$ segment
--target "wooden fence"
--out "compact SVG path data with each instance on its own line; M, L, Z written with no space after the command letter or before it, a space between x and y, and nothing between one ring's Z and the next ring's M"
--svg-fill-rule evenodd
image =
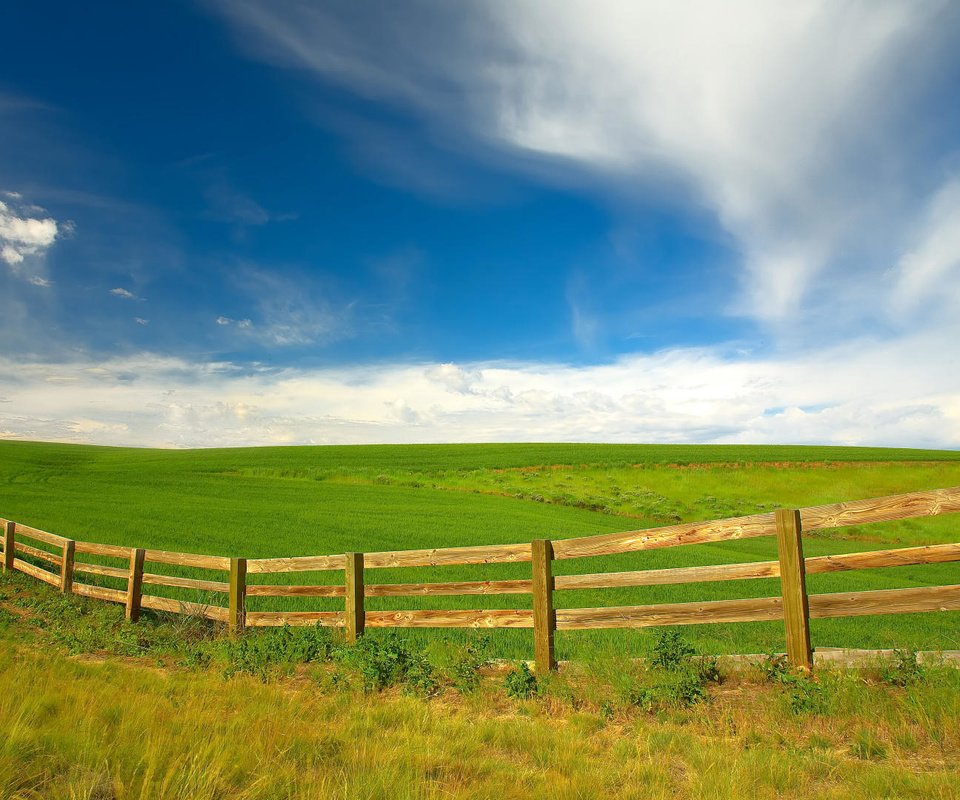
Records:
M913 547L803 558L802 532L960 512L960 487L956 487L711 521L687 523L651 529L530 543L279 558L227 558L76 541L4 519L3 565L58 587L61 591L126 605L126 618L136 622L143 608L199 616L226 623L234 636L250 626L317 625L344 627L347 639L353 641L368 627L532 628L537 669L555 669L554 630L561 630L784 620L788 658L796 668L812 669L809 619L884 614L960 610L960 585L952 585L808 595L806 574L960 561L960 543ZM720 542L762 536L777 536L778 561L553 576L555 560L609 555L690 544ZM674 584L780 577L781 596L619 607L556 608L558 591ZM531 562L530 579L391 584L367 582L376 569ZM365 611L365 597L532 594L533 609ZM343 611L246 612L248 597L343 598ZM246 576L317 572L343 571L344 585L249 584ZM227 595L226 606L194 603L144 593L144 587L154 585ZM146 570L153 564L226 572L222 581L173 576ZM78 574L125 580L125 591L78 582ZM77 560L86 555L122 560L122 566L108 566Z

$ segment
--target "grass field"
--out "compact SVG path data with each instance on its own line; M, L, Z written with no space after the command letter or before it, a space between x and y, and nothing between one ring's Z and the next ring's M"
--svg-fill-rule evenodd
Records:
M752 513L780 506L803 506L960 484L960 452L810 447L573 445L479 445L268 448L190 451L162 451L0 442L0 515L77 539L214 554L259 557L527 541L536 538L561 538ZM814 646L960 648L960 614L947 613L813 621ZM556 562L558 574L775 559L773 539L765 538L716 545L680 547L619 556ZM834 531L805 538L807 556L892 546L960 541L959 521L949 516ZM557 604L567 607L777 595L776 579L558 593ZM811 592L960 583L960 566L956 563L810 576ZM783 648L780 623L699 626L689 634L707 652L764 652ZM633 631L558 632L558 657L640 653L650 633ZM368 581L386 582L527 577L529 564L377 571ZM469 607L526 607L529 597L512 595L486 598L388 598L368 600L368 608ZM251 610L338 608L337 600L252 597ZM530 657L530 633L525 631L496 631L490 637L503 657ZM295 581L336 581L337 573L300 573ZM411 640L429 639L435 632L409 632ZM443 636L476 636L473 632L454 631Z
M147 613L138 625L125 624L121 606L67 596L16 572L0 580L0 800L307 800L439 800L637 798L957 799L960 795L960 671L879 666L864 672L818 670L815 680L756 669L728 671L686 685L692 661L674 676L650 666L659 646L653 631L557 632L558 656L574 659L556 675L541 677L535 695L518 700L489 658L530 658L530 631L373 631L366 638L374 657L404 652L438 680L425 694L422 671L378 691L366 683L386 662L357 660L363 649L344 647L329 630L253 631L235 642L198 620ZM91 541L248 557L525 541L538 537L559 538L960 485L960 453L819 448L508 445L157 451L0 442L0 514L46 530ZM950 613L813 621L814 645L938 650L960 648L960 613ZM721 545L679 547L620 556L556 562L557 571L571 573L772 559L773 540L753 539ZM804 541L807 555L960 540L958 520L947 516L811 534ZM583 606L778 594L777 580L556 593L558 605ZM960 564L948 564L810 576L811 592L960 582ZM784 648L780 623L687 627L688 642L703 652L770 652ZM374 571L377 582L527 577L529 564ZM530 598L517 596L431 599L430 606L523 607ZM336 601L251 598L251 608L338 607ZM420 598L368 599L369 608L427 606ZM295 581L328 580L337 573L299 573Z
M450 656L466 651L432 646L431 659L441 670L441 682L426 695L411 682L365 692L350 669L302 646L323 630L275 631L233 642L181 618L148 618L135 627L125 623L120 607L66 596L16 573L0 578L0 797L7 800L405 800L646 799L650 798L839 800L889 798L952 800L960 796L960 672L954 668L892 669L882 664L863 672L818 671L816 680L765 677L763 671L725 672L707 682L704 696L646 707L635 687L648 684L654 673L626 658L579 662L540 682L537 693L525 700L509 695L503 669L483 668L468 686L462 672L450 672ZM250 641L271 646L245 648Z

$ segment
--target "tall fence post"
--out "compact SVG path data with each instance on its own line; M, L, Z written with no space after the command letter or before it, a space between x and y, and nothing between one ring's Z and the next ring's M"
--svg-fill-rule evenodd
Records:
M5 526L4 541L4 550L3 571L13 570L13 563L15 552L15 533L16 523L12 521L8 521Z
M363 634L365 626L364 585L364 553L345 553L345 634L347 642L354 643Z
M554 632L556 628L556 617L553 602L554 582L552 572L553 548L550 540L536 540L531 543L532 553L532 591L533 595L535 659L537 672L555 671L557 665L554 652Z
M243 558L230 558L229 602L228 626L230 635L235 636L244 633L246 622L246 588L247 560Z
M808 671L812 670L813 664L809 625L809 605L805 579L805 565L801 537L802 527L800 510L777 509L775 513L783 606L788 660L793 667Z
M75 540L66 540L63 544L63 548L61 566L61 574L60 589L62 593L68 594L72 593L75 553Z
M141 548L136 548L131 553L126 602L125 613L126 619L131 622L137 622L140 618L142 594L142 584L145 556L145 550Z

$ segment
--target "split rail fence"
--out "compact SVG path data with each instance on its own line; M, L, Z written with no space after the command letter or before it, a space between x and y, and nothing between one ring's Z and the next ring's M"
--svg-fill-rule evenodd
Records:
M125 605L127 620L136 621L143 609L201 616L224 623L234 635L248 627L316 624L343 627L350 642L373 627L478 628L532 628L537 669L555 669L554 634L555 630L610 628L784 620L788 660L797 668L812 669L809 619L867 615L960 610L960 584L808 595L806 574L960 561L960 543L943 544L803 558L802 532L960 512L960 486L885 497L642 530L530 543L279 558L229 558L76 541L4 519L3 565L58 587L61 591ZM779 558L774 561L554 576L553 561L619 554L648 549L726 541L775 535ZM780 577L781 595L757 598L612 607L556 608L559 591L676 584ZM368 582L377 569L511 563L531 562L530 579L388 584ZM366 611L365 597L532 594L532 609ZM343 598L343 611L246 612L248 597ZM248 575L343 571L344 585L272 585L247 583ZM154 585L227 595L226 606L195 603L145 593L145 588ZM147 570L156 564L226 572L222 581L173 576ZM125 590L78 582L82 574L125 580ZM78 560L87 555L122 560L123 566L108 566Z

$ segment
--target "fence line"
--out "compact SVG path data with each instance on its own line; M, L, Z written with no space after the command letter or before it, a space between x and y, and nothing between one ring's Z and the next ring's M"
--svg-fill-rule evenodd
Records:
M317 625L341 627L352 642L369 627L533 628L536 665L541 670L555 669L554 631L559 630L784 620L788 661L797 668L812 669L809 619L833 617L960 610L960 585L936 586L809 595L805 575L860 569L960 561L960 543L922 546L804 558L802 532L960 512L960 487L948 488L711 521L687 523L644 530L529 543L295 557L247 559L118 546L73 540L9 520L3 520L3 570L17 570L66 592L124 605L127 619L135 623L143 609L194 615L225 623L233 636L252 626ZM614 555L646 549L735 540L761 536L777 536L778 561L553 576L554 560ZM557 591L709 582L779 577L782 593L776 597L595 608L555 608ZM385 584L365 583L367 569L510 563L531 562L530 579ZM531 594L533 609L424 610L366 611L365 597ZM247 612L247 597L315 597L344 599L343 611ZM343 571L344 585L247 584L248 574L287 574L321 571ZM227 594L226 606L198 604L144 593L144 585ZM145 570L148 563L224 572L228 580L189 579ZM125 591L77 581L78 574L126 581ZM77 554L124 560L127 566L110 566L76 561Z

